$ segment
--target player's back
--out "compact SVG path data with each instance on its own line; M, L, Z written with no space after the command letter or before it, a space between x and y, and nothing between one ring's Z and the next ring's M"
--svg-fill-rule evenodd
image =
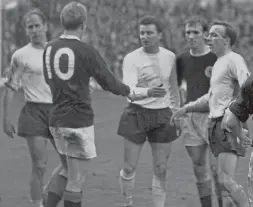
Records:
M93 60L96 56L94 51L91 47L74 37L66 38L62 37L49 43L44 53L44 72L46 80L51 89L53 97L53 107L50 119L50 125L53 126L69 127L76 128L92 125L93 121L93 113L90 102L89 81L91 75L89 71L93 66Z

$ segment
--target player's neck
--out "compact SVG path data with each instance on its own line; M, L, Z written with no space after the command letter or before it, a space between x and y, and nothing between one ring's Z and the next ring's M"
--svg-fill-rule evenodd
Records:
M159 52L160 48L158 47L143 47L143 51L148 54L155 54Z
M39 49L44 49L47 43L47 42L48 41L44 40L40 42L31 42L31 44L34 48Z
M219 58L224 56L232 51L232 49L230 48L226 48L215 55Z
M66 36L73 36L79 38L77 39L81 39L80 34L79 32L75 31L64 31L63 35Z
M210 52L210 50L208 46L204 45L201 47L195 48L191 48L190 50L190 54L193 56L202 56Z

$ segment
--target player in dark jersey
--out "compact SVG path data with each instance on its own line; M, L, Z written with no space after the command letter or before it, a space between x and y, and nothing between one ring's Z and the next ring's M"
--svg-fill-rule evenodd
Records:
M216 55L210 52L209 48L205 43L205 37L208 31L208 26L207 22L204 18L197 16L193 16L186 21L185 30L186 39L190 50L180 55L177 59L177 67L178 81L181 86L186 83L186 93L182 93L183 89L181 89L181 96L182 102L184 98L186 103L197 99L208 92L210 85L210 79L212 67L217 59ZM190 113L183 121L182 133L186 149L193 163L193 170L197 181L196 185L198 190L201 203L203 207L212 207L212 198L211 177L209 172L207 159L208 149L208 138L207 134L208 118L208 113ZM186 97L183 95L186 94Z
M133 100L138 98L138 91L134 91L120 81L108 70L105 62L97 51L80 40L86 27L87 14L87 10L82 4L75 2L71 2L64 7L61 13L61 22L64 29L64 34L59 38L49 43L45 49L43 58L45 78L51 89L53 97L53 105L49 120L50 129L55 141L58 153L67 158L62 163L63 170L59 174L55 176L48 188L48 195L46 203L46 207L55 207L62 197L64 198L64 207L81 207L82 193L82 188L91 160L97 156L94 139L94 116L91 104L89 87L90 77L94 77L97 82L103 89L111 92L116 95L127 96ZM159 88L154 88L155 94L166 94L166 90Z

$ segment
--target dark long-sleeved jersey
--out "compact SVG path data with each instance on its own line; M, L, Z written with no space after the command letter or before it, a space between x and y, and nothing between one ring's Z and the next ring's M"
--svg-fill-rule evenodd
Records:
M236 100L231 103L229 107L230 111L236 116L237 116L240 121L242 122L246 122L249 116L249 115L253 114L253 74L251 74L247 79L241 88L239 96L236 99Z
M89 85L90 77L94 77L104 90L110 91L116 95L128 96L130 92L130 88L117 79L108 69L104 60L96 50L72 36L63 36L49 43L45 49L43 56L43 62L44 74L46 81L50 87L53 98L53 105L50 116L49 121L50 126L56 127L63 127L76 128L87 127L93 125L94 117L90 98Z

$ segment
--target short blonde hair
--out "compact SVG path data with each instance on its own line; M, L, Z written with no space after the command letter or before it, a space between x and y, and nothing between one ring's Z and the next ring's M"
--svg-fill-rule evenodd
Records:
M81 25L86 23L87 19L87 9L85 6L78 2L75 2L73 1L64 6L64 7L61 12L60 17L62 26L67 30L73 30L78 29Z

